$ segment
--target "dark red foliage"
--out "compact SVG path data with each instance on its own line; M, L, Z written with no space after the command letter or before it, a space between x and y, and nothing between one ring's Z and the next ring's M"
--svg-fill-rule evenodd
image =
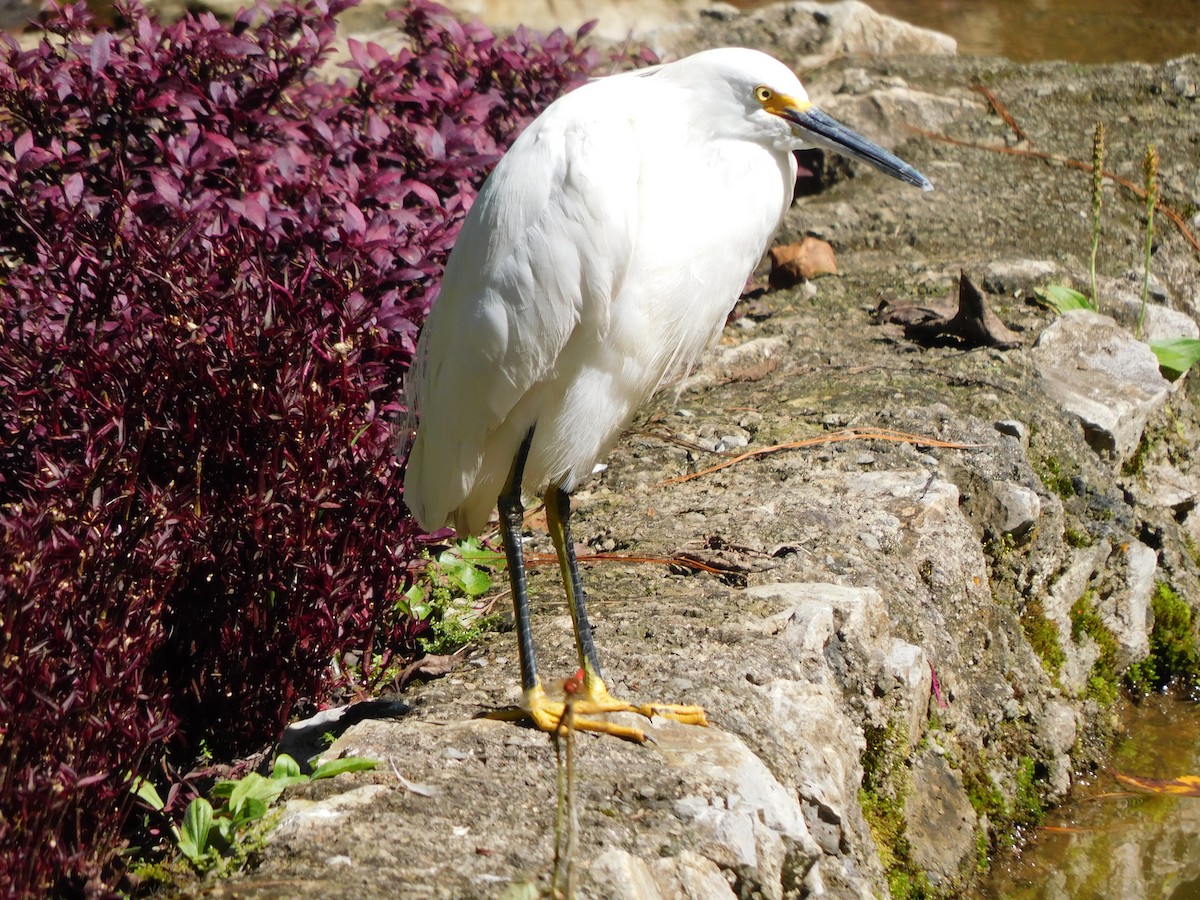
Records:
M449 248L483 174L525 121L596 63L562 34L499 39L420 0L397 14L412 48L392 58L377 45L350 44L349 75L335 81L328 65L336 4L256 10L227 28L207 14L165 28L136 6L120 9L121 27L96 33L81 5L55 11L45 41L28 52L0 43L0 861L0 894L23 894L103 878L129 807L129 774L201 745L226 758L275 737L300 698L321 701L331 686L330 661L352 650L364 659L395 650L407 633L393 606L418 534L403 508L394 449L400 382Z

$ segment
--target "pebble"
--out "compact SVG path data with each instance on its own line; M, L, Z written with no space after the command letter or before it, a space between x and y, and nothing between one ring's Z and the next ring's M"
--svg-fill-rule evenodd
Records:
M1009 420L1001 420L994 423L995 430L1002 434L1014 437L1024 442L1027 438L1028 434L1028 430L1024 423L1017 420L1007 419Z

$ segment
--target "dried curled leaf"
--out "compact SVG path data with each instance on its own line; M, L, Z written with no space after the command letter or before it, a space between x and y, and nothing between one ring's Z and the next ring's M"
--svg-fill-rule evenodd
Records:
M1121 773L1114 773L1114 777L1122 783L1142 791L1156 794L1195 797L1200 797L1200 775L1185 775L1172 779L1159 780Z
M906 338L923 343L935 343L946 338L953 338L970 347L994 347L1000 349L1010 349L1020 346L1021 338L1003 323L987 304L985 294L975 286L964 273L960 273L959 292L957 304L944 300L921 305L883 301L876 310L876 318L881 324L900 325Z
M773 289L785 289L794 286L802 281L809 280L825 275L836 275L838 272L835 252L828 242L809 236L798 243L775 246L769 252L771 267L769 282Z

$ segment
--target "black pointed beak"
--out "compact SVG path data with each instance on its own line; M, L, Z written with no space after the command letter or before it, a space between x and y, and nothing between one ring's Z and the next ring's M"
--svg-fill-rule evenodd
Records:
M923 174L891 153L848 128L814 107L809 107L803 110L789 109L783 112L783 117L788 120L799 134L813 144L869 164L891 176L927 191L933 190L933 185Z

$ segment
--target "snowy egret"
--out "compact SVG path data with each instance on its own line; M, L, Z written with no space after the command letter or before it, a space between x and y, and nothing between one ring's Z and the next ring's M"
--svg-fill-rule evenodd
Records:
M792 151L814 145L859 159L926 191L932 187L923 174L814 108L798 78L783 63L755 50L726 48L702 52L675 62L592 81L552 103L514 142L481 189L448 261L439 296L424 327L408 385L410 406L419 419L406 474L404 499L426 530L452 524L461 537L481 531L497 505L513 594L523 693L519 716L550 732L559 730L564 704L548 699L539 677L531 633L522 545L523 497L543 487L549 529L559 560L585 682L574 707L576 727L644 741L642 730L588 717L623 710L706 725L701 707L629 703L613 698L603 682L570 531L570 496L611 448L639 405L667 379L691 367L716 336L792 201L797 166Z

